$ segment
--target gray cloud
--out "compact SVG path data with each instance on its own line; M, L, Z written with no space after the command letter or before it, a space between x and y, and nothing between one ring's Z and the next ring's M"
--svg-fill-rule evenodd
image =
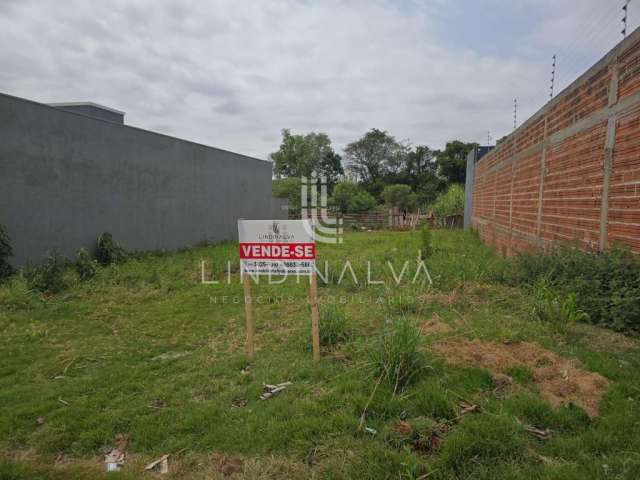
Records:
M542 19L536 34L523 38L518 53L496 56L481 48L453 48L435 33L443 8L463 12L463 3L443 0L390 2L357 0L349 2L334 0L311 2L288 0L235 2L231 0L191 1L146 0L133 3L122 0L111 2L66 1L63 9L58 1L1 1L0 9L0 91L45 102L90 100L125 110L129 124L264 158L277 148L282 127L305 133L311 130L327 132L340 149L372 127L386 129L398 137L439 148L452 137L481 142L489 129L496 138L510 130L513 97L522 98L522 117L534 111L545 100L549 64L540 61L538 49L550 48L589 17L573 18L570 1L524 0L527 5L540 9ZM469 25L451 26L457 28L478 28L470 18ZM488 44L492 33L486 32Z

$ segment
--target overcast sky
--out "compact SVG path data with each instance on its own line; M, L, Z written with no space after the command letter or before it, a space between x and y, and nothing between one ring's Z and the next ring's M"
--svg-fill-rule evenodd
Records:
M519 98L519 123L543 104L548 96L552 54L558 53L558 90L607 52L620 38L622 0L482 0L314 1L310 0L104 1L56 1L0 0L0 92L43 102L92 101L126 111L125 123L265 159L279 145L281 128L289 128L295 133L326 132L339 150L371 128L385 129L398 138L439 148L453 138L486 143L488 130L495 139L513 129L513 98ZM631 0L628 31L639 25L640 1Z

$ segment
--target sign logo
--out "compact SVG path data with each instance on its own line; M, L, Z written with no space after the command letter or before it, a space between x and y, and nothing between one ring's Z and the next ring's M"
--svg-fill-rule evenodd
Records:
M328 209L327 180L325 175L318 176L316 172L312 172L311 177L301 176L301 217L312 220L311 226L313 230L314 237L317 241L322 243L339 244L343 243L343 222L341 218L329 218ZM320 187L320 194L318 199L318 184Z

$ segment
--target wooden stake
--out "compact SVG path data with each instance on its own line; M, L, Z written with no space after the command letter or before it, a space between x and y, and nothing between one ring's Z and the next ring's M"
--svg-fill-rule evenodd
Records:
M319 314L318 309L317 286L317 280L315 271L311 273L310 284L310 291L309 291L311 307L312 331L313 360L317 362L320 360L320 351L319 328Z
M244 302L245 307L246 327L247 332L246 341L246 354L249 358L253 358L254 354L254 327L252 307L252 303L251 290L249 276L246 272L242 273L243 280Z

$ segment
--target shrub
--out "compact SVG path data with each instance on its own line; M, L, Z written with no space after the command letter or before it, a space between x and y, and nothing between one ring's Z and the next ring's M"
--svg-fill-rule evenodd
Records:
M421 257L421 261L433 255L432 240L431 231L428 225L425 224L420 230L420 237L421 251L420 249Z
M464 210L464 187L459 184L452 184L447 191L439 195L436 200L431 206L431 209L434 215L439 218L459 214Z
M524 285L534 288L542 281L557 294L565 297L558 301L564 305L564 309L573 309L572 303L575 303L575 308L589 316L578 315L581 320L622 331L640 333L640 260L628 251L616 248L609 251L596 253L582 251L574 248L562 247L547 254L521 253L503 274L505 281L513 285ZM572 293L574 298L568 298Z
M373 210L376 207L377 203L374 197L369 193L367 191L361 190L352 198L350 205L350 211L354 213L361 213Z
M376 206L376 201L373 196L356 184L352 182L344 181L336 184L329 200L330 205L342 213L358 213L373 210Z
M66 284L64 279L65 261L56 251L50 253L45 263L39 266L30 266L26 268L24 274L27 284L30 289L39 291L43 293L58 293L66 288Z
M120 263L126 259L126 253L124 249L114 241L112 236L109 232L104 232L97 238L96 259L100 265L107 266L116 263Z
M321 310L320 321L320 343L323 347L327 347L331 348L336 346L340 343L348 341L351 337L351 331L348 325L348 321L343 309L336 305L328 305Z
M8 262L8 258L13 255L13 251L9 237L4 226L0 224L0 280L5 278L14 273L14 269Z
M97 265L98 265L96 260L92 259L86 249L82 248L76 252L74 264L75 269L81 281L85 281L90 279L94 277L96 273Z
M393 321L389 320L383 331L371 349L370 357L374 375L380 378L393 386L394 392L415 381L419 372L425 367L424 357L418 349L420 338L419 332L413 324L405 318Z

